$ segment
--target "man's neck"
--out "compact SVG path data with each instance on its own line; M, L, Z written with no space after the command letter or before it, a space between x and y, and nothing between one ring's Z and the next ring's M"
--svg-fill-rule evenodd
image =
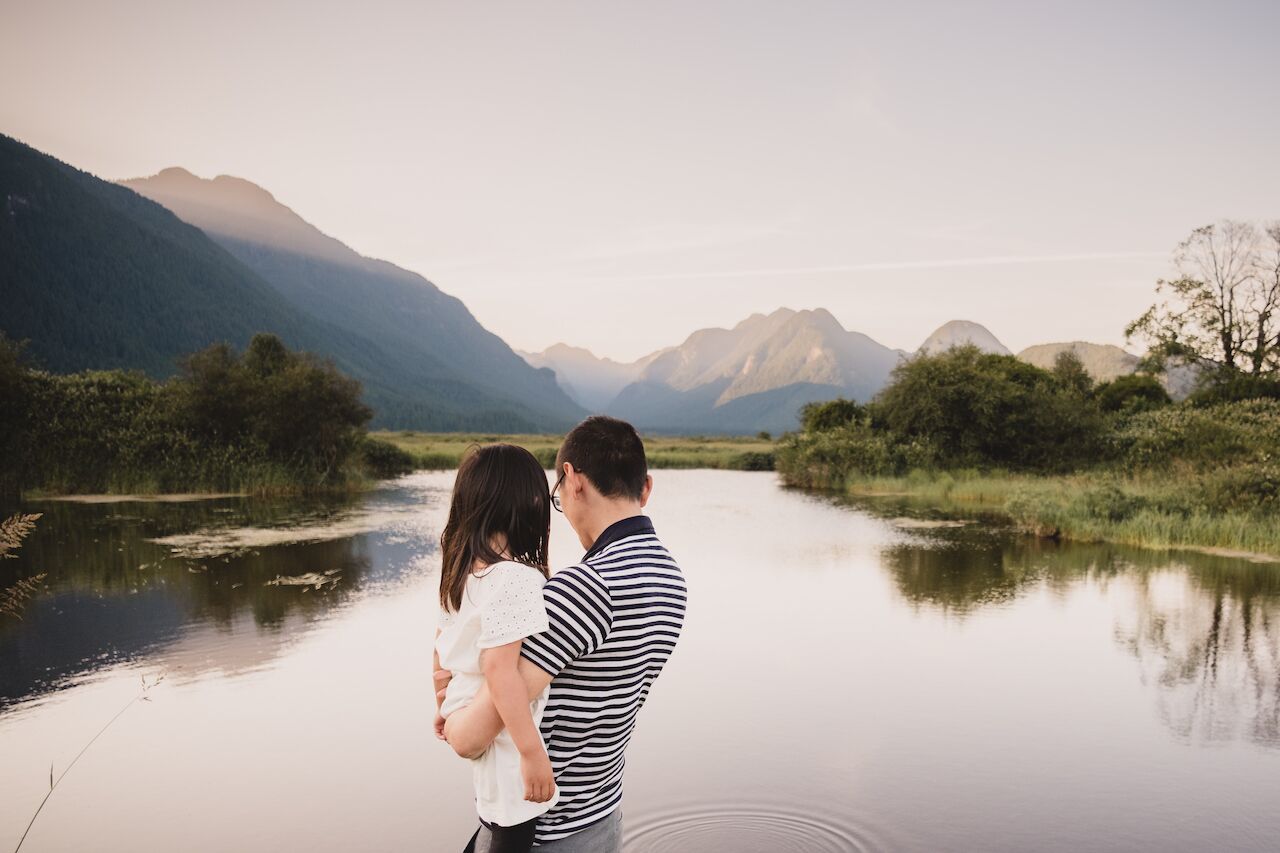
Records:
M611 502L601 507L599 513L593 515L586 528L590 542L587 547L599 540L600 536L610 527L617 522L643 514L642 508L639 502L630 501L622 502Z

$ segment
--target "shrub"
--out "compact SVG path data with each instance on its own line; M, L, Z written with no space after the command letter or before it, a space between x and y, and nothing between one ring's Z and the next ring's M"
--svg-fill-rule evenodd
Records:
M896 366L892 381L871 404L871 423L876 430L891 434L898 442L922 441L937 450L939 463L947 467L995 466L1051 472L1067 470L1095 459L1103 443L1105 423L1095 404L1083 392L1072 363L1064 359L1056 375L1009 356L988 354L968 345L939 354L918 356Z
M1194 494L1204 508L1213 511L1241 510L1268 513L1280 510L1280 465L1273 463L1239 465L1208 472L1195 482Z
M734 455L728 460L727 467L734 470L751 471L772 471L775 467L775 454L768 452L749 451Z
M361 455L365 470L373 477L381 479L393 478L411 472L415 467L415 460L413 456L393 443L378 439L366 438L361 445Z
M1129 374L1099 385L1095 391L1095 398L1102 412L1130 414L1162 408L1171 404L1172 400L1164 387L1153 377L1147 374Z
M1280 379L1273 375L1256 375L1231 371L1209 376L1206 383L1188 398L1188 402L1195 406L1213 406L1218 404L1261 399L1280 400Z
M854 401L841 398L823 402L812 402L801 407L800 416L802 428L805 432L822 432L841 428L865 420L866 408Z
M1138 414L1124 421L1113 436L1113 451L1125 468L1132 471L1158 469L1167 470L1179 465L1194 468L1221 467L1250 462L1263 462L1280 458L1280 400L1253 400L1206 407L1180 405Z

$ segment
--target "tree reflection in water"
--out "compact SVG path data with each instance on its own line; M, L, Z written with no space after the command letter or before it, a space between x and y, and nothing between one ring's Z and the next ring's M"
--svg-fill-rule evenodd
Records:
M1201 742L1246 741L1280 748L1280 565L1193 552L1167 552L1106 544L1057 542L1022 536L982 524L966 528L920 532L884 550L883 561L901 595L914 605L960 616L1009 603L1030 592L1046 588L1063 593L1084 582L1107 589L1116 603L1115 639L1138 660L1143 683L1154 689L1159 715L1177 738ZM885 517L904 513L903 504L863 506Z
M229 675L263 666L310 625L341 609L344 602L371 579L387 578L408 565L417 554L434 548L431 530L404 529L424 518L409 493L386 496L270 499L231 498L182 502L40 503L45 516L17 560L6 560L0 572L46 571L48 589L32 600L20 620L0 620L0 709L72 684L77 677L111 665L143 658L166 669L179 682L213 670ZM338 581L320 587L271 584L278 577L298 577L314 572L332 572ZM235 545L256 532L275 536L290 530L303 531L297 541L258 547ZM162 541L175 534L192 534L205 548L187 554Z

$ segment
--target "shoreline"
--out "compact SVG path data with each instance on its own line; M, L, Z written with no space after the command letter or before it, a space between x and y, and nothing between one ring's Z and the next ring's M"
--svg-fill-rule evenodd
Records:
M832 491L857 499L904 499L938 512L948 519L960 519L976 510L998 515L1021 532L1043 538L1087 542L1107 542L1156 550L1182 550L1264 564L1280 564L1280 518L1266 518L1257 513L1208 511L1200 508L1176 513L1160 506L1160 498L1183 485L1169 478L1123 478L1099 473L1053 476L939 473L930 475L915 474L907 477L854 479Z

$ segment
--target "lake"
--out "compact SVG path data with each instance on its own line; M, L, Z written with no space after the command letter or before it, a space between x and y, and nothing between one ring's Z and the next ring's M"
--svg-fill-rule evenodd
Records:
M643 712L629 755L624 810L628 853L687 851L1238 851L1276 850L1280 819L1280 567L1207 555L1031 540L988 521L949 527L894 499L858 502L782 489L773 473L658 470L650 515L689 579L690 605L684 637ZM44 516L16 559L0 563L0 586L25 572L47 571L49 590L28 603L20 620L0 615L0 851L13 849L50 784L102 730L52 795L23 846L24 851L460 851L474 826L468 767L432 736L431 646L435 625L438 548L453 474L421 472L344 500L254 499L28 503ZM565 521L554 516L552 561L567 565L582 554Z

